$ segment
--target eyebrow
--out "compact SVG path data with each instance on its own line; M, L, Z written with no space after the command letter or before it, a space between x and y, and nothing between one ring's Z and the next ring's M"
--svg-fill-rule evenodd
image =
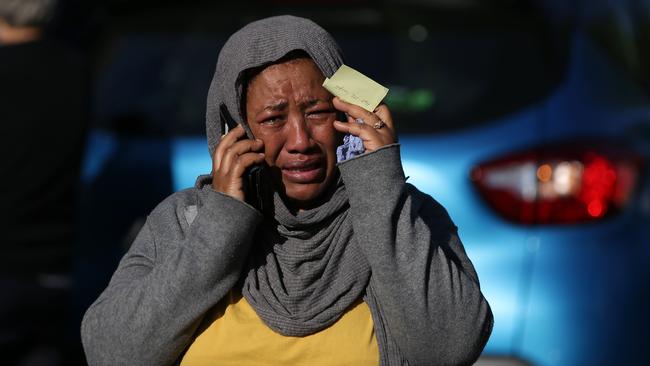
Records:
M281 111L285 109L288 105L288 102L286 101L282 101L275 104L271 104L267 105L262 109L264 110L277 111Z
M301 103L301 106L306 107L310 107L315 105L319 103L320 102L328 102L327 100L316 98L314 98Z
M280 101L280 102L273 104L266 105L263 109L263 111L271 111L275 112L282 111L288 106L288 102L286 101ZM328 102L327 100L316 98L314 98L301 103L300 103L302 107L310 107L315 105L321 102Z

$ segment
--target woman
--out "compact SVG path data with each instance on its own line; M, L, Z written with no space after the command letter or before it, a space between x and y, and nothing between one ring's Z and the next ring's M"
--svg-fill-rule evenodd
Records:
M371 113L333 97L320 85L342 65L341 51L327 32L309 20L283 15L254 22L232 35L221 51L208 97L207 126L208 143L213 159L213 174L198 178L195 188L173 194L153 211L105 290L87 312L82 325L84 346L90 365L145 365L348 364L425 365L470 364L479 356L492 328L492 315L479 287L477 276L443 207L404 180L392 119L386 105ZM262 212L245 203L244 185L247 170L258 163L269 167L273 203ZM336 149L346 132L362 139L366 153L337 165ZM243 122L223 136L221 128L228 118ZM350 120L363 119L363 124L336 121L339 111L347 113Z

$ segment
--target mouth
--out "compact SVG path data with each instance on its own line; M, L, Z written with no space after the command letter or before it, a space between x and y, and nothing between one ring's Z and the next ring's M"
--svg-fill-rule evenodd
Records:
M293 161L285 163L281 169L284 179L289 182L306 184L309 183L315 183L321 181L325 174L325 165L321 159L310 159L312 160L298 161Z

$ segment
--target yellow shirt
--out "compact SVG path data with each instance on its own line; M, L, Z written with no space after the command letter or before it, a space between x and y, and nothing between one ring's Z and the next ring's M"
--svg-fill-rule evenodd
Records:
M303 365L307 366L330 365L379 365L379 353L370 310L366 303L358 301L335 323L322 331L303 337L288 337L275 332L265 325L247 301L240 295L235 295L231 292L229 304L224 309L216 309L213 314L208 314L204 327L191 345L182 360L181 366L203 366L224 365L228 366L257 365Z

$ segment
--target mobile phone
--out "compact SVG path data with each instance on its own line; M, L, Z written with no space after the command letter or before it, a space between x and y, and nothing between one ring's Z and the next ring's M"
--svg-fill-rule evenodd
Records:
M263 163L253 165L246 170L242 179L245 201L260 211L265 212L269 206L269 194L264 183L269 181L266 167ZM230 129L235 128L237 124L227 110L225 105L221 104L220 110L222 125L222 131L225 135ZM249 128L245 128L248 139L255 139Z

